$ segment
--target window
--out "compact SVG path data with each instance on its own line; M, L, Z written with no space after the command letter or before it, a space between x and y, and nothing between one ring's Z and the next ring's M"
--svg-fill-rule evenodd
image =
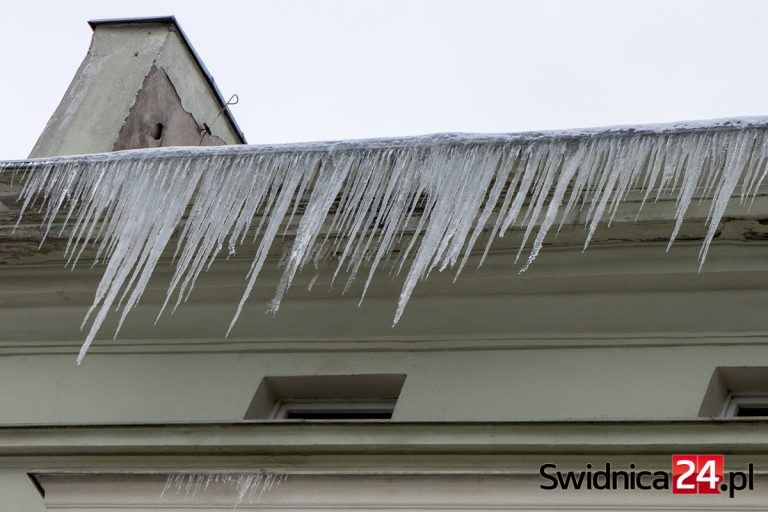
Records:
M768 417L768 367L748 366L734 367L717 367L712 375L699 411L699 417Z
M731 394L728 398L724 407L723 416L728 417L768 417L768 394Z
M397 401L405 381L405 374L364 374L358 375L268 376L263 378L244 416L245 420L329 420L348 421L387 420L392 419Z
M391 419L395 404L395 401L373 402L360 401L356 402L347 402L327 400L298 400L296 401L279 401L275 403L272 419L281 420L341 420L345 421L354 420L386 420Z

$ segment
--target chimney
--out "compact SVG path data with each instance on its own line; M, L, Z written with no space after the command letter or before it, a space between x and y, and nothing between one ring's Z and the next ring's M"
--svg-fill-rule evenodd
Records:
M102 20L88 22L94 31L90 48L64 96L31 152L30 158L62 155L83 154L150 147L243 144L245 140L215 83L191 45L174 17Z

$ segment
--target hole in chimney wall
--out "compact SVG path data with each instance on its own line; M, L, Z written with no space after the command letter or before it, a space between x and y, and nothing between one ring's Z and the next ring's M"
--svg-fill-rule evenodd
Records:
M156 140L160 140L162 136L164 128L164 126L162 123L158 123L151 127L149 133L152 138Z

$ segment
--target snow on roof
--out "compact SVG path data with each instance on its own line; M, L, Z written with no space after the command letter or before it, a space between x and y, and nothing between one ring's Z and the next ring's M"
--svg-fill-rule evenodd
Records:
M73 161L92 162L151 157L156 158L204 158L216 155L234 156L248 154L325 152L360 151L383 149L414 149L434 147L443 145L502 144L522 144L538 142L565 141L581 139L636 138L643 136L657 136L682 135L700 132L711 132L754 129L768 129L768 117L753 116L745 117L655 124L625 125L576 129L522 132L514 133L440 133L414 136L289 143L251 145L195 146L154 148L81 155L73 155L26 160L4 161L5 166L17 165L22 166L31 161L65 162Z

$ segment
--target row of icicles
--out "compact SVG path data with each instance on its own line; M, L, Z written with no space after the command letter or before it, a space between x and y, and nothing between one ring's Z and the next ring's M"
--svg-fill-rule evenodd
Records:
M523 271L535 260L549 232L578 215L585 224L585 249L600 222L610 222L629 191L641 191L642 203L672 196L676 202L675 225L668 243L673 243L692 198L711 200L699 262L703 263L719 222L732 195L744 202L753 197L765 177L768 154L767 121L756 123L728 122L690 129L607 131L582 135L490 136L440 136L384 141L286 146L238 146L142 150L83 156L0 163L0 170L19 172L23 181L22 212L34 207L42 209L46 236L57 222L71 232L65 255L74 266L87 246L96 240L98 261L106 261L106 269L82 326L91 323L77 360L81 362L111 308L120 310L118 332L129 311L136 305L162 255L175 240L175 269L161 311L177 308L189 295L199 275L222 253L233 254L237 246L252 240L256 249L243 294L229 326L234 326L277 238L295 225L292 241L283 261L283 273L270 308L276 312L294 277L303 267L317 265L331 255L337 259L333 280L344 279L346 290L357 278L363 281L361 301L377 269L385 264L392 275L406 275L393 319L397 324L418 281L434 270L452 269L458 278L482 234L488 234L480 265L494 240L512 229L520 229L519 264Z

